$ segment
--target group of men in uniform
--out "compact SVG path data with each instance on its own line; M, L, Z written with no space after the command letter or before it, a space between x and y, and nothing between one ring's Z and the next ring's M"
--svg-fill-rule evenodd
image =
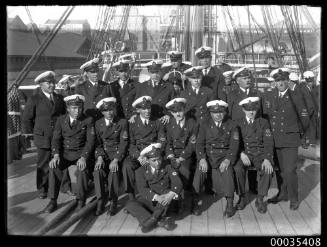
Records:
M131 80L129 60L121 60L113 65L120 78L108 84L99 79L99 58L84 63L81 68L86 79L84 83L76 86L73 94L62 97L54 92L55 73L51 71L44 72L34 80L41 86L28 101L23 116L23 133L28 134L33 133L38 152L37 186L41 198L49 197L50 201L45 210L50 213L56 209L60 187L69 186L68 166L76 165L78 210L85 206L90 180L93 181L97 199L96 216L103 213L106 200L110 200L109 215L116 214L120 182L130 198L124 210L137 218L144 233L159 225L169 230L174 228L166 214L176 204L177 212L183 211L184 191L189 191L192 198L192 214L201 215L202 195L203 190L210 191L215 194L222 193L226 199L225 216L230 217L246 207L245 195L246 174L249 167L254 166L257 172L258 185L256 206L259 213L267 212L267 203L263 201L267 194L275 167L278 178L279 193L267 201L273 203L290 199L290 209L295 210L299 207L298 190L296 170L297 150L303 141L313 137L310 123L319 122L319 102L312 103L307 97L314 94L315 87L310 84L313 73L307 72L303 75L308 83L303 90L297 89L297 84L292 84L294 76L289 70L282 68L272 71L271 75L277 87L264 94L255 89L252 82L251 72L247 67L233 71L225 71L211 64L211 48L205 46L198 49L195 53L199 60L199 66L192 66L182 62L182 52L170 51L171 64L162 67L162 61L154 60L146 64L149 74L149 79L142 83ZM233 205L235 190L239 197L237 204Z

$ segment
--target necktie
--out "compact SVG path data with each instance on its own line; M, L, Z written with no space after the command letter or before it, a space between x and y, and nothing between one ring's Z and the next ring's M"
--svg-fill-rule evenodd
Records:
M53 95L51 93L50 95L50 102L53 107L54 104Z
M250 126L251 125L253 124L253 120L251 118L249 121Z
M71 124L71 128L74 129L76 126L76 122L77 124L76 120L73 120Z
M144 120L144 125L147 126L148 126L148 120Z

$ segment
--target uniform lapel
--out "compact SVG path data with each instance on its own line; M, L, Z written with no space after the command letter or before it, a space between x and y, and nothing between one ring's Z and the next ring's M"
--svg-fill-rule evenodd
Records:
M40 88L39 93L39 94L43 102L47 105L51 112L52 112L53 108L54 108L50 102L50 101L42 91Z

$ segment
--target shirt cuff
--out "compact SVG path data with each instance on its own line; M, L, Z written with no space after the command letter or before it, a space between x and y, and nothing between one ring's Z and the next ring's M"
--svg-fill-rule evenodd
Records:
M152 199L152 201L157 201L157 198L158 194L155 194Z

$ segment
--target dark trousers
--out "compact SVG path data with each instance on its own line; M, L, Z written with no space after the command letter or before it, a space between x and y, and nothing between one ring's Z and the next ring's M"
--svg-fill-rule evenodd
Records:
M123 177L125 192L129 193L133 193L136 194L135 170L140 167L140 164L138 160L133 158L130 156L129 156L124 160L122 169Z
M172 203L168 205L164 206L159 203L150 201L143 198L137 198L139 199L135 200L128 201L125 208L127 209L132 216L136 217L140 224L142 224L148 219L152 216L156 219L160 221L160 217L164 216Z
M106 160L105 163L105 167L102 169L93 171L94 182L95 188L95 192L97 196L97 199L103 199L105 196L105 180L107 177L109 199L112 200L117 200L118 197L120 180L119 177L119 169L117 172L113 172L109 170L109 168L110 160ZM119 166L120 168L120 163Z
M212 182L212 186L216 193L222 191L225 197L233 197L235 188L234 183L233 171L232 164L229 165L227 169L223 172L220 172L219 168L212 168L212 167L209 161L208 164L208 172L204 173L199 170L199 163L197 166L194 177L193 182L193 187L196 193L200 193L206 179L211 175ZM220 164L225 158L223 158L216 161Z
M51 159L51 149L39 148L37 148L37 165L36 180L37 188L40 192L44 192L46 193L48 192L49 164L49 163ZM64 192L71 190L71 184L68 169L63 171L63 174L61 186L61 191Z
M49 168L49 191L48 196L50 199L57 200L59 193L60 185L62 181L64 173L65 170L69 170L67 168L72 165L76 165L77 160L71 161L61 158L59 166L53 169ZM82 171L78 169L76 170L77 180L77 199L85 201L86 199L86 195L88 187L88 171L87 167Z
M252 164L256 169L257 173L258 189L258 195L262 196L266 196L268 192L271 183L272 175L267 173L263 170L261 168L261 164L262 166L263 159L259 157L256 157L248 156ZM244 195L245 193L246 176L247 168L243 163L241 159L239 159L237 163L234 165L235 177L237 193L239 195Z
M182 181L184 190L188 190L192 188L192 184L194 176L195 168L196 167L194 167L196 163L194 159L190 158L189 158L181 162L181 163L179 168L175 170L179 173L178 174Z
M292 201L298 201L298 179L296 171L297 165L298 151L298 147L285 147L281 148L276 148L277 160L278 164L279 164L281 179L277 179L277 181L281 184L278 186L280 189L280 193L286 195L288 195L288 198Z

